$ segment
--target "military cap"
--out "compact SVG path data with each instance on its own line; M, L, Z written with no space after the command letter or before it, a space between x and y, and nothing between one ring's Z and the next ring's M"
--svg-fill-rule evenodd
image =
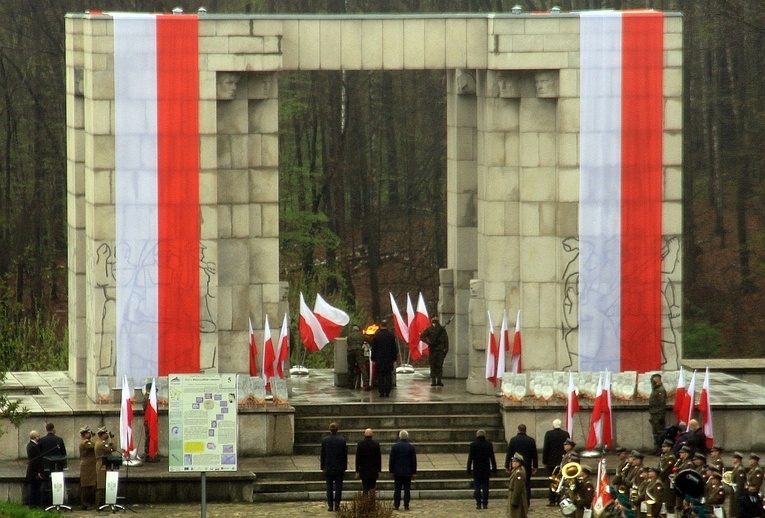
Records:
M745 456L741 453L737 451L734 451L732 455L732 457L740 459L743 459L744 457Z
M628 452L626 451L628 450L624 447L618 447L615 449L615 453L619 454Z
M87 425L81 428L80 428L79 432L81 435L87 433L92 433L88 426Z
M703 454L699 452L698 452L693 455L693 460L700 460L706 462L706 456Z
M665 439L662 444L662 447L666 446L668 447L672 447L674 446L674 442L670 439Z
M104 433L108 433L108 429L106 426L102 426L97 429L97 433L100 434Z
M753 453L750 453L749 458L750 459L754 459L758 461L760 460L760 458L757 454Z
M522 463L524 462L524 458L523 457L520 453L517 452L513 454L512 459L514 461L520 462Z
M686 445L679 450L681 454L682 453L687 453L689 454L693 452L692 448Z
M721 452L724 450L719 446L712 446L710 449L710 451L716 451Z
M564 441L564 445L568 445L575 448L576 444L573 440L569 439L567 439Z

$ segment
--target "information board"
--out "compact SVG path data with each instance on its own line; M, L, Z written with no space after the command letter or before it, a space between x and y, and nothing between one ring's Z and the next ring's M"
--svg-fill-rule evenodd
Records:
M169 422L169 471L203 472L214 471L237 471L237 397L236 374L178 374L168 376L169 406L168 412Z

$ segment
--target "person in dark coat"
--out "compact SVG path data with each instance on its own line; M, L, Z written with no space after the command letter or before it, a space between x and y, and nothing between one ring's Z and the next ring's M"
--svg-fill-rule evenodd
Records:
M564 445L565 441L569 438L569 433L561 428L562 423L560 419L554 419L552 423L553 429L547 431L544 436L542 462L550 474L560 465L565 450ZM552 507L557 506L558 496L556 492L549 488L548 493L548 506Z
M649 399L649 422L652 428L652 432L655 446L654 455L661 455L661 448L666 424L665 419L667 394L662 382L661 374L655 373L650 378L652 389Z
M476 438L470 445L467 463L467 473L473 475L474 489L474 496L476 503L476 509L488 509L489 487L489 480L491 475L497 475L497 468L493 445L490 441L486 439L486 434L484 430L477 430Z
M380 325L380 329L376 332L372 340L371 360L377 373L377 384L379 393L381 397L389 397L392 386L392 380L394 365L398 358L398 350L395 335L387 328L388 324L387 320L383 320Z
M28 505L31 507L41 507L41 490L43 479L43 461L39 444L40 436L38 432L34 430L29 433L29 439L26 449L28 460L26 472L26 480L28 484Z
M394 509L399 510L401 499L401 493L403 488L404 509L409 511L411 479L417 474L417 460L415 447L409 441L409 433L405 430L399 431L399 441L393 444L390 451L389 460L389 471L394 475Z
M437 386L442 387L443 365L444 361L449 349L449 343L448 334L445 328L441 325L437 316L431 317L431 325L422 331L420 335L420 340L428 345L431 383L431 386Z
M63 439L56 435L54 423L50 422L46 424L46 435L39 440L39 445L43 459L43 465L44 469L43 473L42 500L47 505L52 502L52 490L50 480L50 464L46 464L48 458L64 457L65 458L67 454L65 445Z
M738 518L761 518L765 514L763 508L763 502L762 498L759 494L759 488L756 487L756 484L749 484L746 491L738 498Z
M81 508L86 511L91 506L95 506L96 501L95 496L96 492L97 474L96 467L95 446L92 440L92 431L86 426L80 429L80 433L81 439L79 445L79 452L81 461L80 468Z
M511 461L515 453L519 453L523 457L525 474L527 479L526 483L527 503L530 503L531 486L530 481L532 475L536 474L538 466L538 455L535 440L526 434L527 428L525 424L518 424L518 434L510 439L505 462L505 470L509 473L512 471L511 466Z
M320 459L320 467L325 477L326 485L326 495L328 511L338 510L342 496L343 482L344 473L347 469L347 447L345 438L338 434L339 426L334 422L329 425L330 435L326 436L322 441Z
M356 476L362 481L362 490L366 494L372 491L373 495L376 486L376 482L382 470L381 461L381 451L379 443L373 439L373 432L371 428L367 428L364 433L364 439L357 444L355 460L355 468Z

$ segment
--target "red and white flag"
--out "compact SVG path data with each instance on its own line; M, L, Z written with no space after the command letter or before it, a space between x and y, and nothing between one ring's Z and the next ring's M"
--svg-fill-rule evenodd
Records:
M675 399L673 407L673 412L675 415L677 424L678 423L685 420L688 412L684 413L683 410L685 404L686 392L683 367L681 365L675 395Z
M257 347L254 333L252 325L251 319L250 317L249 322L249 368L250 376L254 377L258 375L257 362Z
M695 391L696 371L694 370L692 375L691 380L685 395L683 406L683 420L687 425L693 417L694 408L695 402Z
M495 388L497 385L497 375L498 345L494 330L490 312L487 312L488 316L488 336L486 352L486 364L485 371L486 379L492 383Z
M329 304L317 293L314 308L314 313L324 332L328 340L331 341L340 336L343 327L349 323L350 319L348 314L339 308L334 307Z
M284 362L289 358L289 330L287 314L285 312L279 338L278 349L276 355L276 376L280 379L284 379Z
M613 499L609 490L609 479L606 470L606 459L602 457L598 464L597 481L593 504L593 510L595 515L600 516L608 503Z
M268 317L267 314L265 318L264 339L263 365L262 372L267 392L271 390L270 383L271 378L275 375L275 365L276 358L271 333Z
M417 360L420 356L417 346L419 342L419 334L416 329L415 324L416 315L409 293L407 293L407 334L408 338L407 343L409 348L411 360Z
M308 307L305 302L302 292L300 293L300 311L299 328L300 336L305 348L310 352L318 352L330 341L327 337L321 325L312 311Z
M395 332L397 337L405 343L408 343L409 333L407 322L403 318L398 308L394 298L391 292L389 292L390 300L394 323Z
M419 338L421 333L430 325L430 321L422 293L419 293L417 308L413 321L409 321L409 343L411 359L415 360L428 353L428 347L426 343L422 342Z
M589 434L586 444L586 449L590 450L594 449L597 445L601 445L612 448L613 442L612 438L610 388L610 373L606 370L605 375L601 374L599 378L598 386L590 424Z
M122 380L121 395L120 420L120 449L122 450L126 459L134 448L132 424L133 420L132 398L133 392L129 385L127 377L123 376Z
M714 439L712 414L709 387L709 370L707 366L706 370L698 408L700 412L703 423L703 430L706 437L706 444L707 448L711 448L714 444Z
M159 441L158 436L159 432L158 413L158 404L156 386L156 380L153 378L150 391L149 400L145 410L144 419L147 424L149 435L145 440L148 441L148 456L152 458L156 458L158 451L158 447Z
M566 427L569 436L573 441L574 433L574 415L580 410L577 390L574 383L573 374L569 371L569 383L567 395L567 404Z
M512 372L516 374L522 373L521 356L522 356L521 339L521 322L520 324L521 311L518 309L512 352Z
M647 372L661 369L661 275L663 156L663 96L664 14L659 12L584 11L580 13L580 174L579 223L579 371Z
M116 374L137 379L173 373L198 373L200 369L200 199L199 195L200 149L199 120L199 24L197 15L114 13L113 36L114 49L115 231L115 253L119 258L115 284Z
M497 360L496 375L501 384L506 367L506 358L509 347L508 341L507 322L507 315L505 310L503 313L503 318L500 331L500 335L498 347L498 355Z

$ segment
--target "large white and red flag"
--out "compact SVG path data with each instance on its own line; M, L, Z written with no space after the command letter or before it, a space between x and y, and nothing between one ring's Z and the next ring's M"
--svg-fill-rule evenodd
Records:
M611 419L610 382L610 374L607 370L604 377L602 373L599 378L595 401L593 408L588 437L586 444L586 449L590 450L594 449L596 445L602 445L608 447L613 446Z
M133 394L133 390L129 385L127 377L123 376L122 380L121 393L120 422L120 448L124 453L126 459L134 448L132 424L133 420L132 398Z
M507 315L506 310L503 313L503 318L500 331L500 335L498 347L497 365L496 370L496 375L501 384L506 367L506 360L508 348Z
M264 337L264 341L263 364L262 373L266 388L266 390L270 391L270 381L275 373L275 363L276 359L268 317L267 314L265 318Z
M403 318L401 314L393 296L391 292L389 292L390 298L391 308L393 316L395 332L397 337L405 343L408 343L409 336L409 332L407 322Z
M330 341L324 332L321 325L312 311L308 307L305 302L302 292L300 294L300 307L299 330L300 336L305 348L310 352L318 352Z
M418 359L424 354L428 354L428 346L419 339L420 335L430 324L429 317L422 293L420 291L418 299L416 313L414 313L414 319L409 321L409 341L408 343L412 360Z
M522 372L521 355L522 357L521 330L521 311L518 310L513 342L511 362L512 368L512 372L517 374Z
M486 353L486 360L485 375L487 380L491 382L495 388L497 385L497 369L498 351L499 347L497 341L490 312L487 312L488 320L488 333Z
M314 313L324 332L328 340L332 341L340 335L342 328L349 323L350 319L348 314L339 308L334 307L329 304L317 293L314 308Z
M684 421L687 416L683 411L685 403L686 393L684 374L682 366L680 368L675 395L675 399L673 407L673 412L675 415L677 423Z
M566 427L569 436L573 441L574 433L574 415L580 410L577 389L574 383L573 374L569 370L569 382L567 394L567 404Z
M254 377L258 375L257 362L257 346L253 329L251 319L250 317L249 322L249 349L248 353L249 359L249 368L250 376Z
M707 366L705 373L702 390L700 396L698 408L700 412L703 423L703 430L706 437L706 444L707 448L711 448L714 444L714 438L712 414L709 387L709 370Z
M693 417L694 408L695 402L695 393L696 371L694 370L687 390L685 396L683 406L683 420L687 425Z
M156 380L153 378L150 391L149 401L146 407L144 415L145 422L146 420L149 436L144 439L148 442L148 456L152 458L156 458L158 451L158 447L159 441L158 436L159 432L158 411L158 405L156 385Z
M285 312L279 338L278 349L276 355L276 376L280 379L284 379L284 362L289 358L289 330L287 314Z
M606 460L604 456L598 463L597 481L593 504L593 511L596 516L600 516L608 503L613 499L609 490L609 479L606 470Z
M580 13L580 190L579 217L579 371L652 371L661 369L661 279L663 139L663 83L664 15L658 12L585 11Z
M114 68L115 196L115 255L120 260L116 271L115 317L116 331L116 374L137 379L172 373L198 373L200 369L200 223L199 172L200 168L198 15L113 13Z

